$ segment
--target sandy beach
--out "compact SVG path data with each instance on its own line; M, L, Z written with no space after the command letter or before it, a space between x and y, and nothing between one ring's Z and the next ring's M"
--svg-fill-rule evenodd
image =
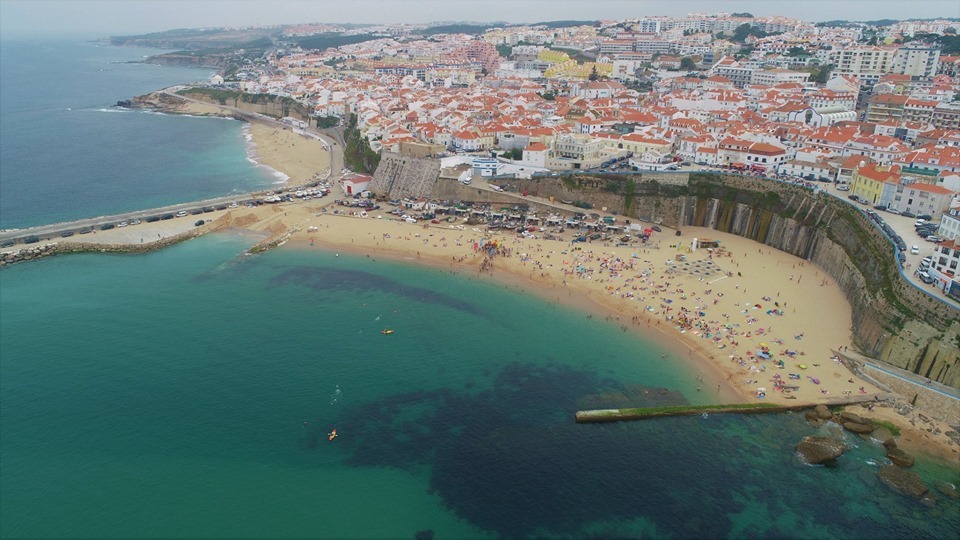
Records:
M332 206L339 188L334 186L334 195L318 200L225 210L204 214L207 230L246 230L270 239L285 239L285 249L346 251L439 268L474 278L494 280L507 287L581 310L589 317L601 317L626 331L638 332L671 352L667 361L679 362L714 403L761 402L790 404L826 402L831 399L881 393L879 389L853 375L832 353L851 345L851 309L836 282L809 262L737 236L706 229L685 228L681 237L668 227L653 235L649 246L617 246L612 243L571 243L572 234L567 232L562 240L520 237L511 231L495 232L462 223L407 223L387 214L388 207L361 217L347 215L347 208ZM294 182L308 179L329 167L329 156L320 142L270 125L251 124L257 159L289 176ZM946 423L903 416L883 405L864 415L888 419L902 428L904 448L955 460L960 457L960 448L943 434L951 429ZM184 233L194 221L186 219L143 224L67 240L106 243L134 243ZM689 249L692 238L717 240L716 249Z

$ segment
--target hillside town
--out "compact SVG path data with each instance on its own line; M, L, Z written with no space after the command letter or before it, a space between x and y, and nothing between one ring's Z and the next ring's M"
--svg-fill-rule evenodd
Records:
M319 123L355 125L371 150L434 156L475 155L474 174L496 177L587 171L603 172L707 169L828 185L869 208L924 219L929 238L940 244L926 271L946 289L955 276L960 248L960 55L955 20L892 22L880 27L865 23L815 23L784 17L755 17L748 13L692 13L680 18L651 17L568 26L554 25L490 27L468 34L469 25L442 27L403 24L353 28L322 24L284 27L281 43L262 58L214 76L211 85L247 93L286 96L305 104ZM342 36L348 44L320 49L291 45L305 36Z

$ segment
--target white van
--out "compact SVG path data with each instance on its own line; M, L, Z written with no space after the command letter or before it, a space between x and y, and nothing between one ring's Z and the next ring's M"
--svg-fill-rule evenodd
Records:
M915 245L910 247L910 253L915 255L918 254L919 254L919 247Z

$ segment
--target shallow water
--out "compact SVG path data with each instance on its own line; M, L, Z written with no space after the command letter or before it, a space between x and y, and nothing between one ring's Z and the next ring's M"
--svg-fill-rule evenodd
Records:
M408 537L429 529L439 537L519 536L794 537L950 537L960 524L956 502L943 498L933 510L870 484L883 449L847 436L856 446L833 468L803 466L792 454L795 443L815 431L797 415L690 417L604 425L575 425L572 413L580 408L697 402L696 380L660 357L662 351L607 323L486 283L439 271L351 256L280 250L253 257L238 256L250 241L230 236L209 236L143 256L83 255L59 257L7 268L0 275L0 522L3 536L125 536ZM958 475L934 464L917 467L928 482Z

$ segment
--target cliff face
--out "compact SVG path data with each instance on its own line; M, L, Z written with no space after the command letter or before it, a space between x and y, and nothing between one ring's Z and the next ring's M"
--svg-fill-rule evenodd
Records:
M190 67L206 67L221 70L225 68L229 63L229 56L225 54L206 54L174 53L163 54L152 56L143 61L144 63L175 66Z
M676 227L691 226L705 227L745 237L814 262L837 281L852 306L855 344L867 355L954 387L960 387L960 313L949 305L930 297L902 278L896 268L893 246L868 219L844 201L796 187L747 178L692 174L687 185L682 185L682 177L645 174L628 177L557 177L517 181L518 190L559 199L582 200L626 216Z

